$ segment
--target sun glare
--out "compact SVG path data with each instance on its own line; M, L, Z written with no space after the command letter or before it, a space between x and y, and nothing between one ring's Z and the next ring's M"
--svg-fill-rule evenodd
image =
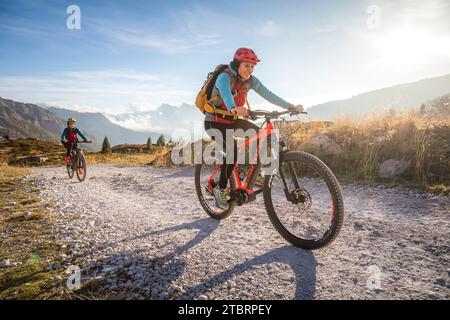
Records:
M425 63L436 57L450 54L450 47L448 37L444 37L434 34L431 32L410 27L405 27L394 31L393 31L376 39L374 44L380 55L379 58L379 62L387 65L400 66L405 66L415 64Z

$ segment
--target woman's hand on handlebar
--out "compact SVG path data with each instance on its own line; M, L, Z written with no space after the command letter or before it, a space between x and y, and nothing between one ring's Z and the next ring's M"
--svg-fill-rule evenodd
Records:
M239 106L241 107L237 107L233 110L235 110L235 115L239 116L237 117L242 117L247 118L249 114L247 109L243 106Z

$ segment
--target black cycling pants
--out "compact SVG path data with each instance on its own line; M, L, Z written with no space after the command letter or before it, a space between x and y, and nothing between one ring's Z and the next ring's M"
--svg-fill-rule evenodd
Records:
M216 136L212 135L210 130L213 129L219 130L222 136L222 141L223 151L226 153L227 148L234 148L234 156L233 163L227 164L226 157L225 158L222 166L220 175L219 186L221 189L225 189L228 181L233 171L234 166L237 161L238 152L237 147L237 142L233 139L227 143L226 138L226 129L234 129L232 130L241 129L245 131L249 129L254 129L255 134L258 133L260 128L256 125L248 121L241 119L237 119L234 123L230 124L226 124L217 122L209 121L205 121L204 124L205 129L214 141ZM220 143L220 140L215 142ZM250 139L253 136L249 136Z
M70 153L72 145L70 142L66 141L61 141L61 142L64 146L66 149L66 156L69 157L70 155Z

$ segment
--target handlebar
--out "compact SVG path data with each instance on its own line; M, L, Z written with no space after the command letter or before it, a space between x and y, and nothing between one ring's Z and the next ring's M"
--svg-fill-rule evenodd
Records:
M75 142L70 142L73 143L92 143L92 141L73 141ZM64 142L66 140L60 140ZM67 142L69 142L68 140Z
M272 111L254 110L256 111L251 111L250 110L248 118L252 120L256 120L258 118L265 118L266 120L271 119L277 118L283 115L289 114L290 115L307 114L307 112L298 112L290 110L282 111L281 112L277 111Z

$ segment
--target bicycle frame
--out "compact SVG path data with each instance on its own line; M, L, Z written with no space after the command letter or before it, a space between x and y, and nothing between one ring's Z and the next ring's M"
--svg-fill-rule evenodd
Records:
M238 167L238 163L234 164L233 173L237 178L237 189L243 191L247 192L250 196L254 196L262 191L262 189L258 190L254 193L253 189L256 179L261 169L261 165L257 161L263 146L263 142L273 133L273 125L269 118L263 126L256 135L238 145L239 150L244 150L248 146L257 143L258 148L256 148L256 152L252 161L249 169L248 174L244 182L242 182L239 176ZM208 181L208 186L212 191L213 187L211 182L215 175L221 168L223 164L219 164L214 171L210 177Z
M74 169L75 171L76 167L77 166L73 167L77 158L78 154L83 154L83 150L82 149L79 145L81 143L85 143L82 141L75 141L77 142L72 142L71 145L70 158L72 166Z
M83 151L81 147L80 148L79 144L84 143L86 142L81 141L77 141L75 142L71 142L71 151L73 151L75 156L79 153L81 152L82 153Z

